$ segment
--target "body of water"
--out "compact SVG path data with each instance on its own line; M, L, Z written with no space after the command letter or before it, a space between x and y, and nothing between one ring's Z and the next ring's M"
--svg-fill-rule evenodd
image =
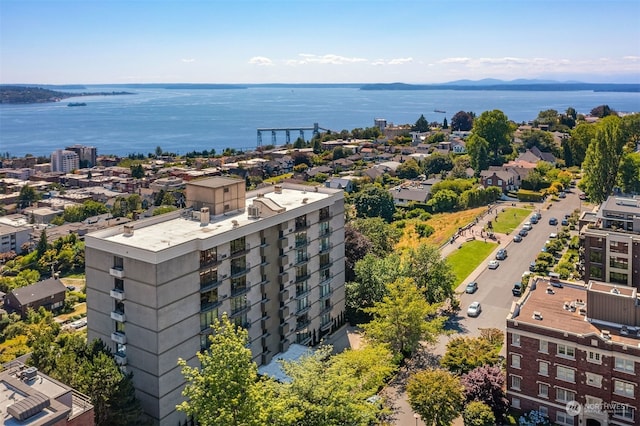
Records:
M490 91L363 91L352 88L251 88L238 90L216 89L128 89L133 95L80 97L67 99L58 103L19 105L0 105L0 153L9 152L12 156L35 155L50 155L54 150L75 144L96 146L99 154L153 153L158 145L166 152L182 153L215 149L218 153L227 147L245 150L257 147L257 128L281 128L312 127L317 122L321 128L337 131L373 127L375 118L382 118L393 124L414 124L422 113L429 122L448 120L458 111L470 111L478 115L487 110L501 109L512 121L523 122L535 119L540 111L552 109L562 112L572 106L579 113L587 113L594 107L605 104L619 112L640 112L640 93L617 93L582 91L566 92ZM82 91L97 92L121 91L123 88L89 87ZM262 145L272 144L271 132L262 132ZM285 144L285 132L277 132L276 145ZM87 106L67 107L68 102L85 102ZM291 132L292 143L299 136L299 132ZM305 138L309 141L313 132L305 131Z

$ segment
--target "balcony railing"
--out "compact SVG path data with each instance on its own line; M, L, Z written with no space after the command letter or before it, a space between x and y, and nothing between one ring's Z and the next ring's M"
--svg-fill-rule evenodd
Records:
M296 324L296 331L301 330L306 328L310 325L311 321L307 320L306 321L298 322Z
M329 297L332 293L332 290L330 286L325 286L327 287L321 287L320 292L320 297L323 298Z
M251 267L249 263L246 263L244 267L240 268L241 267L233 268L232 266L231 273L231 278L235 278L246 274L249 272Z
M320 244L319 249L319 253L324 253L329 251L332 249L333 245L332 243L328 243L326 244Z
M324 263L320 263L319 268L321 269L325 269L331 267L333 265L333 261L330 257L328 261Z
M333 308L333 304L328 304L330 305L325 305L322 309L320 313L321 314L327 313L331 311Z
M322 228L321 226L319 234L321 237L326 236L332 233L332 228L330 227L326 227Z
M307 239L296 239L295 242L295 247L298 248L306 246L309 244L309 240Z
M241 255L246 254L249 250L250 252L250 246L247 242L244 247L240 247L235 249L236 250L232 252L228 255L231 257L237 257Z
M310 276L307 272L307 274L296 276L295 281L297 283L304 281L309 279Z
M112 311L110 314L111 319L112 319L119 322L124 322L126 321L126 317L124 312L116 311Z
M127 363L127 357L125 353L121 352L116 352L114 355L115 360L118 365L126 365Z
M297 299L302 298L310 294L310 290L308 286L306 286L301 288L296 288L296 293L295 298Z
M250 305L247 304L243 306L239 306L231 309L231 316L236 316L249 311L250 309Z
M296 221L295 226L295 231L297 232L305 230L309 228L310 226L310 222L308 221Z
M300 265L308 262L309 260L309 256L307 255L303 256L297 256L294 258L295 262L294 265Z
M126 336L124 333L119 332L115 332L111 334L111 340L117 343L122 344L126 344L127 341Z
M328 321L327 323L321 324L320 329L323 331L325 331L331 328L332 322L333 321Z
M310 311L311 305L305 305L307 306L298 307L297 312L296 310L296 315L302 315Z
M325 283L329 281L333 278L333 274L329 274L325 275L321 275L320 278L320 284Z
M245 294L250 291L250 283L246 283L246 285L242 286L232 287L231 290L231 296L233 297Z
M111 289L113 290L110 290L110 296L115 299L120 301L125 300L125 295L124 290L115 289Z
M109 272L111 276L121 279L125 278L125 273L122 267L113 267L109 269Z

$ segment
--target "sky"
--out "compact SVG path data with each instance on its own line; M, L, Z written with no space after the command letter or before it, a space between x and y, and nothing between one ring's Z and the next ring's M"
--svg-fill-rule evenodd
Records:
M588 82L640 83L640 0L322 0L0 0L0 84L229 83L441 83L463 79L476 80L491 78L510 80L522 78Z

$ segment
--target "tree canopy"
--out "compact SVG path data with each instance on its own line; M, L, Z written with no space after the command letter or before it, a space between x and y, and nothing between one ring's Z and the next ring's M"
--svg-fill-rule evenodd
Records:
M486 140L489 146L489 151L493 153L493 160L496 161L501 153L511 153L511 142L513 130L506 115L500 110L484 111L479 117L474 120L473 133Z
M464 398L464 388L460 382L459 378L444 370L439 370L424 370L417 373L410 378L407 384L407 393L409 397L409 402L412 408L421 418L427 426L448 426L452 424L454 419L458 417L463 408Z

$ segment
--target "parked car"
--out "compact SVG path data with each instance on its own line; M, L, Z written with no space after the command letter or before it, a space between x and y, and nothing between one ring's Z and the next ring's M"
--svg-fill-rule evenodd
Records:
M497 253L496 254L496 259L499 260L505 260L507 256L507 250L505 249L499 249Z
M481 312L481 305L479 302L475 301L471 303L467 310L467 315L470 317L477 317Z
M531 222L528 221L523 224L523 229L526 229L528 231L532 229L532 225Z
M533 224L537 224L539 220L536 214L534 214L530 219L530 223Z
M69 286L66 286L67 291L75 291L76 289L76 287L72 285L67 285Z
M517 233L522 237L524 237L528 235L528 231L527 230L523 228L524 229L522 229Z
M555 233L551 233L549 236L550 239L554 239L557 238L557 234Z
M586 194L582 193L581 192L579 196L580 200L586 200Z
M559 193L559 198L566 198L566 193L563 191Z
M563 226L567 226L569 225L569 221L566 219L562 219L561 224Z
M542 217L541 213L539 212L534 212L532 216L536 218L536 220L540 220Z
M529 271L534 272L535 272L536 268L536 263L535 261L531 261L529 267Z
M465 292L469 294L471 294L475 293L476 290L477 292L478 286L477 282L473 281L475 282L472 282L468 283L465 289Z
M496 260L490 260L488 263L488 268L491 269L497 269L499 265L499 262Z
M558 224L558 219L553 217L549 219L549 225L553 225L554 226Z
M522 292L522 287L523 287L521 282L516 282L513 287L512 290L512 294L515 296L521 296Z
M516 234L515 236L514 234L513 241L516 242L520 242L522 241L522 237L518 234Z

